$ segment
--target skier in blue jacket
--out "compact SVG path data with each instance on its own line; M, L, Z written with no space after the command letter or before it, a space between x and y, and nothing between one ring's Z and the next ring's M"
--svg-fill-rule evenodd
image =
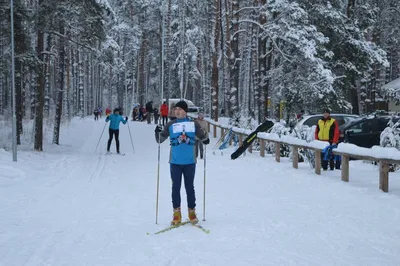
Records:
M195 147L196 137L200 139L205 145L209 144L209 140L206 134L197 121L193 121L187 117L188 106L185 101L180 101L174 106L175 117L177 118L167 123L163 130L160 124L156 127L155 132L156 142L161 143L169 137L171 146L170 153L170 169L172 184L172 191L173 217L171 224L174 225L181 223L181 199L180 192L182 180L182 174L184 177L184 181L187 197L188 214L190 222L194 224L198 222L198 220L195 212L196 200L195 196L194 181L196 164Z
M116 150L119 155L120 151L119 134L119 125L121 121L123 124L127 124L128 117L123 118L120 114L122 109L116 108L112 114L108 116L107 115L106 122L110 121L109 132L109 138L107 146L107 153L111 152L110 151L110 148L113 137L114 136L115 136L116 146Z

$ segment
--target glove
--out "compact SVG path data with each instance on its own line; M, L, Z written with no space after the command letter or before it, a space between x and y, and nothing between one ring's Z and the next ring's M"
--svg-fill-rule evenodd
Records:
M203 144L207 145L211 142L210 141L208 137L207 139L203 140Z
M128 117L126 115L125 120L128 121Z
M157 125L155 129L155 133L157 133L157 134L161 132L162 130L162 126L158 125Z

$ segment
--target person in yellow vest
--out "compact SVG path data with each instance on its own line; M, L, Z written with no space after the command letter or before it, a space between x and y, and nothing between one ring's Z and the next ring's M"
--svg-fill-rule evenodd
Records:
M332 145L337 145L338 143L340 133L339 132L339 127L337 121L330 116L330 111L329 109L325 109L323 114L323 118L319 120L315 131L315 139L318 140L323 141L327 141ZM322 160L321 159L321 163L324 170L327 170L328 165L328 161ZM333 160L330 160L330 164L334 165L333 164Z

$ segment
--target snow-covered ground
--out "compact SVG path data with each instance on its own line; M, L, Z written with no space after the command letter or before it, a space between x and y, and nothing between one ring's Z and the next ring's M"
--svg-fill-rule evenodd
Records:
M154 125L136 122L129 122L135 149L133 153L127 124L120 127L121 150L126 156L104 155L108 133L106 128L97 153L95 149L104 125L104 121L96 122L91 118L83 119L76 118L62 130L60 146L47 144L44 153L20 151L17 163L12 163L12 154L0 149L0 266L63 265L177 265L400 265L400 174L390 173L390 193L379 192L377 166L351 161L349 183L340 181L340 171L323 172L321 176L315 175L306 162L302 163L296 171L286 158L277 164L272 156L262 158L256 153L245 155L234 161L229 159L233 148L213 154L212 148L217 139L213 139L207 150L206 221L200 223L212 232L208 234L188 225L157 235L151 234L168 226L172 218L171 193L168 162L169 142L161 144L159 224L155 224L157 166L157 145L154 139ZM203 189L204 167L203 160L198 161L196 177L197 209L199 219L203 218ZM184 190L182 186L183 216L187 216Z

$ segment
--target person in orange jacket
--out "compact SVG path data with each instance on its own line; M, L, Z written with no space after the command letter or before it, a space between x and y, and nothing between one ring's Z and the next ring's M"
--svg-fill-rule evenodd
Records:
M160 112L162 117L162 121L163 127L168 121L168 106L166 101L163 101L165 102L161 105L160 110Z
M323 118L319 120L315 131L315 138L316 140L325 141L329 142L330 145L337 145L339 140L339 127L337 121L333 118L331 118L329 109L325 109L323 114ZM322 158L321 162L323 169L323 170L327 170L328 164L328 161ZM333 160L332 158L329 162L332 166L334 164Z

